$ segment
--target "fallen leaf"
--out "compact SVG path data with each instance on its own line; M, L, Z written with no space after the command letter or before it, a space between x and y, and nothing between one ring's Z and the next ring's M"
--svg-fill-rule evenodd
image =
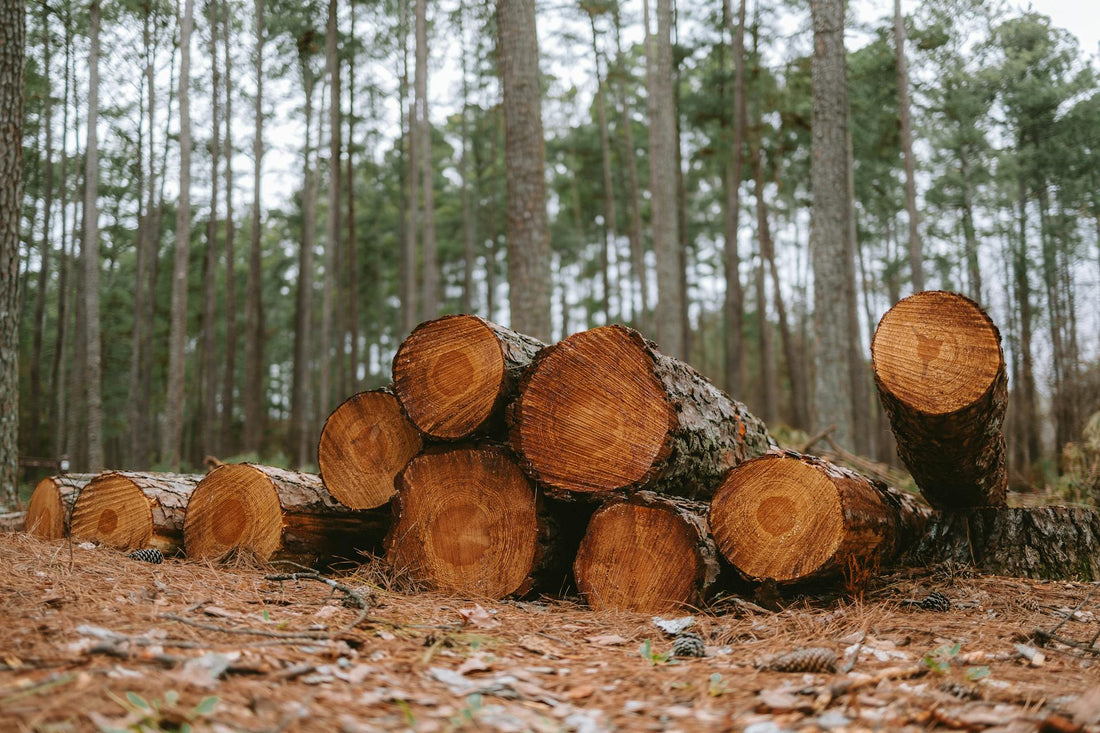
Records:
M807 711L812 710L812 700L808 698L801 698L795 695L788 689L769 689L758 692L758 703L756 707L756 712L771 712L775 713L797 711Z
M499 623L488 611L479 605L470 608L458 609L457 612L463 620L463 624L478 628L489 629L498 627Z
M188 660L180 670L173 675L176 679L185 684L204 689L210 689L216 686L219 679L225 672L229 665L240 656L239 652L224 654L211 652Z
M598 635L585 638L587 642L600 646L617 646L627 643L629 640L621 636L612 634L607 634L603 635Z
M694 616L689 616L672 619L666 619L655 616L652 622L659 628L667 634L673 636L682 632L694 624Z
M478 672L491 670L493 666L489 657L481 653L477 653L466 659L457 669L457 674L464 675L474 672Z
M237 612L233 611L217 606L211 605L203 606L203 613L212 617L232 619L238 618L242 615Z
M543 637L532 634L521 636L518 642L519 646L528 651L554 658L562 658L563 652L558 645Z
M565 695L568 700L578 700L587 698L594 694L596 690L594 686L590 685L581 685L581 686L568 690Z
M336 606L324 606L315 613L314 618L323 619L329 618L335 615L340 611Z

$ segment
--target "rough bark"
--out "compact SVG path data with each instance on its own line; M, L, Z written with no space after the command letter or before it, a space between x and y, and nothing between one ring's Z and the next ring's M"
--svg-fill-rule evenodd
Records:
M93 0L90 11L88 72L89 76L87 138L85 153L85 192L83 250L84 297L83 328L86 341L85 358L85 382L87 415L85 427L88 449L88 468L96 472L104 466L104 454L102 432L102 366L100 337L99 276L98 177L98 139L97 134L98 110L100 37L100 5L98 0Z
M665 355L636 331L616 324L581 332L541 351L520 385L519 395L508 410L511 444L520 456L524 470L552 493L594 493L646 488L694 499L708 499L728 470L739 463L764 452L774 445L762 422L683 362Z
M699 606L718 577L719 567L716 548L706 522L706 504L642 491L612 496L592 515L574 563L574 572L578 587L589 606L597 610L613 609L654 613Z
M544 343L473 315L457 315L426 322L417 327L399 347L393 363L394 389L412 423L423 433L437 439L452 440L500 428L504 405L515 396L519 381Z
M262 560L289 559L312 565L339 557L355 559L358 552L376 549L389 526L389 510L353 510L337 502L326 490L319 476L252 464L225 464L209 473L196 488L188 505L184 534L187 557L222 559L233 553L249 553Z
M504 115L509 298L511 307L511 325L517 330L543 340L550 339L551 286L549 230L546 207L545 153L541 111L541 88L539 78L535 9L534 0L496 0L499 58Z
M246 451L259 452L263 441L264 423L263 396L263 338L261 216L262 162L264 150L263 131L263 84L264 72L263 57L265 42L264 15L264 0L255 0L254 12L256 93L253 102L254 131L252 148L253 156L253 191L249 254L249 266L246 285L246 327L244 397L244 447Z
M1007 378L998 328L979 306L964 295L939 291L926 291L902 300L882 317L872 343L872 359L878 391L898 444L898 453L929 503L938 508L1004 505L1007 484L1005 440L1001 429L1007 402Z
M758 104L755 122L755 138L750 155L753 172L756 203L757 235L759 256L755 270L755 283L757 306L757 322L759 353L761 418L769 425L777 420L779 403L778 380L774 347L774 332L767 316L768 306L766 275L768 261L767 254L772 247L767 208L764 196L765 185L762 146L762 123ZM757 47L757 30L754 24L753 35L754 55ZM759 67L754 68L754 77L759 75Z
M341 175L340 158L341 152L340 119L340 66L337 52L338 36L337 18L338 10L337 0L329 0L325 45L326 75L329 80L329 113L328 118L329 146L326 233L323 254L324 276L323 280L319 360L320 381L318 394L319 408L323 413L330 411L333 402L332 369L334 365L339 369L342 364L342 359L333 355L334 311L337 268L337 255L340 244L340 181Z
M711 501L709 520L718 549L740 573L749 578L791 582L824 579L846 572L872 570L887 564L918 541L930 511L911 495L816 457L789 451L780 451L746 462L731 471Z
M68 535L73 506L79 493L89 482L95 478L95 474L60 474L44 478L38 482L27 506L24 528L26 532L43 539L59 539Z
M956 511L935 512L920 540L904 560L922 567L934 563L948 562L972 566L985 573L1038 578L1089 581L1100 580L1100 517L1095 510L1081 507L1047 506L1043 507L979 507Z
M417 138L417 154L422 195L423 251L423 276L420 302L422 319L435 318L439 313L439 269L435 225L434 188L431 129L428 113L428 45L426 12L427 0L415 0L416 62L414 84L416 114L414 133Z
M82 489L72 508L71 531L74 540L87 540L122 550L156 547L166 554L175 554L182 545L185 513L189 499L202 477L198 475L163 473L110 472L99 474Z
M44 212L39 264L36 281L31 360L31 364L41 364L44 335L46 298L53 245L51 238L51 226L53 215L54 171L52 86L50 76L52 61L52 46L48 7L43 3L41 11L43 57L41 71L50 92L46 94L42 114L43 120L38 127L45 127L44 194L43 208ZM29 403L31 419L29 440L25 441L33 455L41 455L43 448L41 436L42 430L42 412L40 405L42 390L42 376L45 370L36 368L31 370Z
M328 418L321 433L318 446L318 463L321 477L327 489L338 501L354 509L369 509L385 505L395 493L395 478L411 458L421 451L423 442L419 433L403 413L399 402L389 389L379 389L356 394L344 401Z
M731 0L723 0L723 19L732 41L732 63L734 67L734 89L730 128L731 146L723 171L724 204L723 208L725 241L724 248L724 273L726 289L724 299L725 326L723 343L724 347L724 382L726 390L731 394L740 395L743 389L744 371L743 339L744 297L740 276L740 259L738 245L738 234L740 215L740 187L742 175L742 152L745 116L744 89L744 31L746 12L744 0L739 3L736 31L733 26Z
M206 245L203 269L203 280L200 375L201 428L197 443L200 452L197 457L221 454L220 435L220 423L218 417L218 375L219 361L216 346L218 320L217 290L218 248L219 165L222 151L221 136L221 70L219 59L217 0L208 0L208 22L210 37L211 77L211 166L209 179L211 190L210 206L206 229Z
M233 453L239 450L238 434L234 429L234 412L238 339L237 328L239 314L236 291L236 259L235 246L236 228L233 198L234 189L233 160L235 149L232 130L233 112L232 101L235 87L232 72L232 59L228 0L222 0L220 15L225 62L224 85L224 138L223 149L225 185L225 300L226 304L225 321L225 357L222 387L220 436L218 443L222 452Z
M925 290L925 281L923 267L922 245L919 230L919 215L916 202L915 161L913 153L908 64L905 49L906 34L901 9L900 0L894 0L894 32L896 63L896 71L899 95L900 129L901 144L904 162L906 206L908 214L909 254L911 277L914 293Z

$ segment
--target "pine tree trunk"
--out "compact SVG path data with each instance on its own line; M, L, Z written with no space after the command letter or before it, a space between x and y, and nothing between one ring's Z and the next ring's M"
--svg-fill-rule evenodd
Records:
M415 72L416 118L417 151L423 200L423 276L421 304L421 320L431 319L439 316L439 269L435 225L434 188L431 131L428 109L427 60L428 48L426 10L427 0L415 0L416 67Z
M262 295L261 200L262 178L262 161L264 152L263 129L263 91L265 31L264 26L264 0L255 0L254 9L256 94L253 103L254 132L252 149L253 155L253 190L248 271L246 287L246 327L244 395L244 450L259 454L263 442L264 426L264 374L263 363L264 337Z
M89 33L91 41L88 62L89 74L87 138L85 153L85 192L83 254L84 266L84 296L85 304L83 325L86 342L85 384L87 397L87 417L86 432L88 444L88 468L96 472L104 466L104 455L102 429L102 369L100 335L99 286L98 170L98 140L97 136L100 38L100 6L98 0L92 0Z
M59 539L68 536L72 509L79 493L89 482L95 478L95 474L60 474L42 479L36 486L27 507L24 529L29 534L48 540Z
M589 13L590 28L592 35L592 48L596 70L596 82L597 86L595 99L599 129L603 183L604 236L602 244L603 274L604 281L606 322L611 322L608 274L610 257L609 250L613 247L618 231L612 173L611 150L604 91L605 83L600 70L601 55L598 46L598 39L594 13ZM623 310L620 298L620 317Z
M912 496L813 456L783 450L745 462L730 472L712 499L709 518L715 541L723 556L746 578L790 582L822 579L848 573L854 576L887 564L918 541L930 511Z
M326 231L324 250L324 272L319 353L320 382L318 396L318 408L323 415L333 408L332 365L341 366L342 359L333 355L334 314L337 261L340 232L340 181L341 175L340 156L341 150L340 129L340 67L337 53L338 33L337 21L338 7L337 0L329 0L325 44L326 74L329 80L329 147Z
M960 174L962 190L962 223L966 247L966 257L969 285L969 296L979 304L984 302L978 247L979 247L974 224L973 199L971 190L969 158L967 145L963 144L959 151Z
M40 127L45 127L45 171L44 212L40 259L36 288L31 363L37 365L42 363L42 351L44 336L46 293L48 283L52 250L51 231L54 186L52 93L50 75L52 61L51 44L51 34L47 7L42 5L43 48L42 73L50 93L46 94ZM32 454L40 455L44 447L42 441L41 378L44 370L36 368L31 370L29 403L32 419L30 435L26 442Z
M350 344L348 357L347 382L341 386L341 395L347 394L353 390L359 381L358 373L360 361L360 332L358 244L356 234L356 221L354 171L354 125L356 105L354 93L356 85L356 54L352 49L348 55L348 92L349 100L348 109L352 112L347 115L347 157L344 190L346 197L346 233L344 246L347 254L348 307L346 311L347 319L346 330ZM350 35L355 38L355 4L350 7L351 22Z
M755 122L756 140L750 155L753 169L757 220L757 235L760 253L755 274L755 281L757 301L757 322L759 350L761 408L761 417L767 425L778 420L778 396L777 373L774 345L774 333L767 317L768 305L766 282L766 254L771 247L767 208L764 198L764 178L762 154L762 122L758 116ZM756 28L754 24L754 52L756 45Z
M408 149L401 170L402 208L400 212L400 220L403 230L400 269L401 333L410 333L418 321L417 236L417 222L418 196L417 191L418 169L417 165L418 143L415 119L415 103L408 104L409 77L408 38L408 0L400 0L400 40L403 59L400 86L400 106L402 122L402 149Z
M621 489L647 488L694 499L707 499L730 467L767 450L774 444L763 423L686 364L661 353L637 332L621 326L605 326L573 335L559 343L541 350L520 386L520 394L509 409L510 440L526 472L552 493L604 493Z
M181 548L183 540L184 518L188 500L203 476L165 473L110 472L99 474L80 491L72 510L71 533L74 540L87 540L125 551L155 546L166 554L174 554Z
M217 285L218 249L217 245L219 190L219 166L222 150L220 134L221 114L220 105L221 91L221 69L219 65L217 0L210 0L207 5L210 34L211 73L211 128L212 132L210 181L211 189L210 209L206 232L206 248L203 271L203 297L200 378L201 390L201 420L198 441L200 455L221 455L220 436L220 423L218 419L218 362L216 346L217 316Z
M233 196L234 181L233 170L233 158L235 151L232 128L233 113L232 100L234 91L232 71L231 44L228 0L221 0L221 22L225 59L224 89L225 107L225 131L223 155L225 162L225 295L226 306L225 321L225 356L221 403L220 450L234 454L240 447L234 437L238 434L234 428L234 412L237 356L237 331L238 311L236 289L236 263L235 242L236 230L234 217Z
M878 391L898 442L898 453L931 505L940 508L1004 505L1007 486L1005 440L1001 430L1007 401L1007 381L999 331L977 304L962 295L928 290L900 301L881 319L872 344L872 358Z
M260 560L287 559L309 565L324 564L335 558L356 559L360 551L377 549L390 524L389 510L362 511L349 509L333 499L318 476L254 464L226 464L217 468L202 479L190 498L183 532L188 558L224 559L233 554L249 554Z
M896 70L899 95L900 133L905 172L905 185L906 205L908 214L910 271L914 292L919 292L925 290L925 281L923 267L922 245L919 232L919 217L916 202L915 161L913 152L909 86L909 76L905 45L906 34L899 0L894 0L894 35L896 58Z
M724 207L724 273L726 289L724 299L725 326L724 333L724 381L726 390L733 395L742 395L744 380L743 330L744 308L744 296L739 272L740 266L738 235L740 212L740 187L742 175L742 154L745 114L744 89L744 31L746 12L744 0L739 3L737 27L733 30L731 0L723 0L723 21L732 38L732 63L735 69L731 133L731 146L723 169Z

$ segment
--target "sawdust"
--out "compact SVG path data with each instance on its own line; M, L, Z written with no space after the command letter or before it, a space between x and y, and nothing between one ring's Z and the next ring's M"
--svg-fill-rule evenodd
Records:
M496 602L413 591L406 579L393 579L377 561L334 578L370 606L365 614L351 595L310 579L275 581L264 577L289 571L242 562L229 567L170 559L159 566L138 562L110 550L82 548L16 534L0 534L0 726L5 730L175 730L254 731L497 730L501 731L708 730L973 730L1100 730L1100 655L1085 647L1100 630L1100 607L1087 597L1093 585L979 576L951 570L905 571L877 578L859 603L842 597L795 599L777 613L731 597L695 614L690 630L706 641L705 658L671 658L673 640L646 615L589 611L576 599ZM780 673L762 668L779 654L811 646L834 651L840 666L836 673ZM947 612L922 611L912 603L936 589L952 601ZM1063 622L1057 634L1081 642L1079 649L1035 636Z

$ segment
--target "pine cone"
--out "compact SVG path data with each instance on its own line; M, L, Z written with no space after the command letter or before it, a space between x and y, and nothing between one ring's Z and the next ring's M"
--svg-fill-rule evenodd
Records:
M982 695L975 685L971 684L966 684L956 681L950 680L944 682L938 686L939 690L963 700L977 700L982 699Z
M153 548L146 548L133 551L127 556L132 559L155 564L159 564L163 562L163 556L160 550Z
M764 669L779 672L806 673L827 673L836 672L838 661L836 653L830 649L817 647L792 651L774 658L764 665Z
M674 637L672 648L672 657L701 657L705 656L705 644L703 639L699 634L691 632L683 632Z
M946 612L951 610L951 601L944 594L937 591L932 591L926 598L914 604L921 609L931 611Z

